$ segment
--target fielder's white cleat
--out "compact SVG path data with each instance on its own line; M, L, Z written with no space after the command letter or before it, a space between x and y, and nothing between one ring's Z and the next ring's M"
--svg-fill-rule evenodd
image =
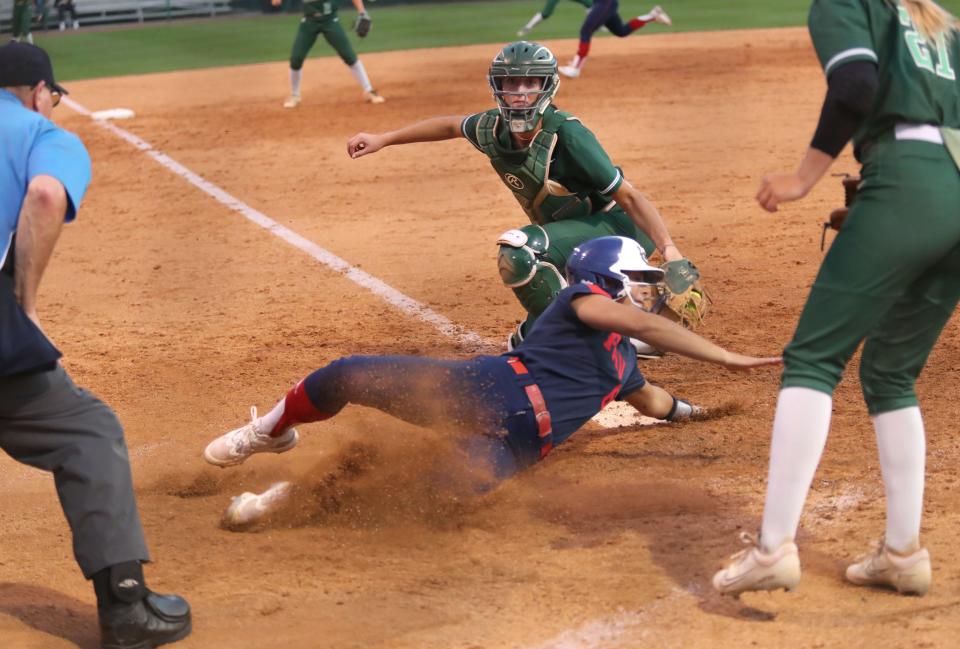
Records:
M371 90L364 92L364 98L368 103L375 104L381 104L385 102L385 98L379 94L376 90L372 89Z
M299 94L292 94L288 99L284 101L283 106L285 108L296 108L301 103L301 98Z
M737 597L743 592L748 591L784 589L788 591L793 590L799 584L801 573L797 545L792 542L787 542L771 553L764 552L760 546L757 538L746 532L741 532L740 538L748 547L732 556L730 565L715 574L712 581L714 588L722 594L729 594Z
M578 78L581 72L580 68L572 65L566 66L559 66L558 71L565 76L569 78Z
M931 569L929 553L924 547L911 554L904 556L893 553L886 546L882 538L874 543L874 550L861 558L858 562L847 567L846 578L855 585L892 587L902 594L922 596L928 591L931 581Z
M650 360L662 358L664 356L664 352L643 341L636 338L630 338L629 341L636 351L637 359L643 359Z
M241 528L249 526L259 521L277 509L290 496L292 487L290 482L283 481L275 483L262 493L258 494L247 492L232 498L232 502L224 512L222 520L224 526L228 528Z
M253 454L265 452L282 453L290 450L295 447L299 440L299 435L294 427L289 428L282 434L276 437L271 437L268 432L261 431L259 427L256 407L251 407L251 420L248 424L224 434L211 442L205 449L203 455L207 462L216 466L225 467L240 464Z
M654 20L654 21L667 26L672 26L672 21L669 15L658 5L653 7L650 13Z
M522 28L517 31L517 35L518 37L522 37L526 36L529 32L530 30L525 27L523 28Z

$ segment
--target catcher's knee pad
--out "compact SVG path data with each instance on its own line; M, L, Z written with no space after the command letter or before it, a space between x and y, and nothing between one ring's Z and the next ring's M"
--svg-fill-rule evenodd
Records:
M560 270L553 264L546 260L546 255L549 248L549 237L541 226L529 225L522 228L510 230L502 234L498 239L499 246L498 265L500 276L505 285L513 289L522 305L530 314L537 316L543 312L559 291L566 287L567 283Z

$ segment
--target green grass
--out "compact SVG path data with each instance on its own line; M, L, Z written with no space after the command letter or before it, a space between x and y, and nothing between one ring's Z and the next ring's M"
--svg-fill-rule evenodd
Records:
M253 15L221 19L178 21L72 32L35 32L36 43L47 49L53 59L59 80L69 80L285 60L291 47L299 14ZM371 35L363 41L353 37L359 53L470 44L507 42L515 38L515 33L543 4L542 0L491 0L475 2L401 5L378 8L374 2L368 6L375 22ZM810 0L663 0L676 26L670 31L690 31L794 26L804 25ZM574 2L560 2L552 18L538 25L530 37L543 39L576 37L585 12ZM621 0L621 15L628 16L644 9L656 1ZM334 53L321 39L313 49L312 56L330 56ZM352 8L340 11L343 24L349 27L355 14ZM943 6L960 14L960 0L946 0ZM642 33L667 32L664 26L650 25Z

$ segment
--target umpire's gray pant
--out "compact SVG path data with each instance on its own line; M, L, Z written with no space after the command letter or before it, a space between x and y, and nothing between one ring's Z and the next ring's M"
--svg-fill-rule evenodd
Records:
M74 384L63 368L58 365L56 369L22 376L0 378L0 448L22 463L52 472L61 505L72 531L74 555L86 579L109 565L135 560L148 561L149 557L135 500L128 455L121 425L111 409L92 395Z

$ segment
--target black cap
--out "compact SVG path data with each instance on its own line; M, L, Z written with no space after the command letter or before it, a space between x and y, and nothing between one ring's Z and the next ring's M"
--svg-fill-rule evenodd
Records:
M68 94L66 90L54 82L53 68L48 54L41 48L27 43L11 42L0 47L0 87L35 86L43 80L51 90L64 94Z

